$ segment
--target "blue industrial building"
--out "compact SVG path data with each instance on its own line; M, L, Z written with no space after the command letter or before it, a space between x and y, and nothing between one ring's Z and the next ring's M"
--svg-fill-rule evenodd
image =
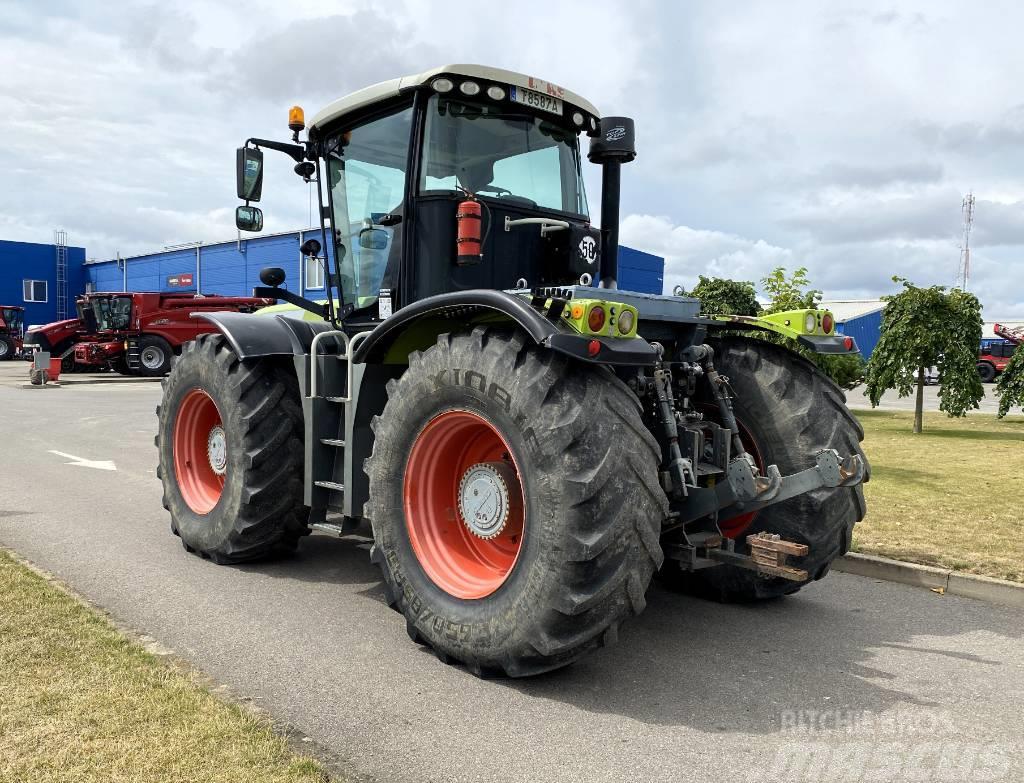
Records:
M0 240L0 305L17 305L25 308L24 320L26 325L46 323L75 316L74 297L83 291L85 284L85 248L67 246L62 232L58 232L57 241L53 244L46 244Z
M836 322L836 332L855 338L863 359L868 359L877 344L880 337L882 318L885 302L874 298L873 300L844 300L824 302L819 305L832 311Z
M185 291L232 296L250 295L254 287L260 285L259 272L263 267L276 266L286 270L286 288L311 298L326 297L324 274L319 264L302 259L299 249L306 238L320 238L319 229L264 235L212 244L182 246L151 254L86 263L88 291ZM650 293L662 293L664 268L664 259L644 252L620 246L619 263L619 286L624 289Z
M74 297L88 291L132 291L189 292L235 296L251 295L252 289L260 284L259 271L268 266L284 267L287 277L286 288L314 299L326 297L324 273L320 264L303 259L298 249L307 237L321 238L319 229L308 229L208 244L179 245L160 252L101 261L86 261L86 248L65 245L63 232L57 232L55 244L43 244L0 240L0 304L25 307L25 325L38 325L75 316ZM632 248L619 247L619 287L647 293L662 293L665 259Z

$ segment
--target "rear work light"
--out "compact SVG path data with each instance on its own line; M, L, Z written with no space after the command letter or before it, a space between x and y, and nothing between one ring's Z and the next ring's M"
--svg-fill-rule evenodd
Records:
M833 330L834 324L834 320L832 314L826 311L822 318L822 329L825 334L830 334Z
M624 335L629 333L632 330L634 322L634 316L632 311L628 310L623 310L619 315L617 324L619 332Z
M591 332L601 332L604 328L606 316L604 308L599 305L592 308L588 316L588 326Z

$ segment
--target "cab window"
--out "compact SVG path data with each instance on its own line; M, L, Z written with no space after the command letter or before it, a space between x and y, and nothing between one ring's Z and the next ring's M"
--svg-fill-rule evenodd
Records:
M392 288L391 277L397 273L397 261L400 256L403 207L407 164L413 113L411 106L342 132L330 139L327 155L333 210L338 267L345 303L360 309L374 305L382 288Z

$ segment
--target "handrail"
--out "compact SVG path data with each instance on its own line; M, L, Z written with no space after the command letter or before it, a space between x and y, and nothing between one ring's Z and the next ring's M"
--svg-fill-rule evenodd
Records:
M345 349L344 357L348 359L348 348L350 340L349 336L340 330L329 330L317 333L313 338L310 348L311 360L310 391L309 399L317 398L317 367L318 348L322 338L330 336L336 337L340 335Z
M540 232L542 237L549 233L556 231L569 229L571 224L567 221L547 218L524 218L513 220L506 214L505 221L505 231L508 232L515 226L536 224L541 226Z
M350 402L352 397L351 392L353 377L353 365L352 358L359 343L369 335L370 331L361 332L351 337L341 330L329 330L315 334L310 349L311 357L310 400L318 397L317 371L319 354L318 349L321 338L332 336L336 337L340 335L344 348L344 352L336 354L323 354L327 356L333 356L337 359L347 361L345 397L330 398L339 402Z

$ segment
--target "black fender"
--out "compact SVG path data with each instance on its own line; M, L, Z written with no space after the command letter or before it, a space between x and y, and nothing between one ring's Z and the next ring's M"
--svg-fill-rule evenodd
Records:
M600 338L601 350L594 357L587 348L594 339L570 331L532 307L526 298L498 290L475 289L437 295L420 300L403 308L373 329L357 347L354 360L360 363L404 363L410 350L428 348L441 333L466 326L468 322L511 321L523 330L534 343L586 362L628 366L642 366L654 364L658 357L653 347L641 338L624 339ZM426 327L428 319L432 323L394 355L388 356L399 339L412 334L418 326Z
M309 354L312 341L316 334L333 329L329 323L320 321L308 321L280 314L272 316L262 316L255 314L226 311L195 313L193 317L212 323L225 337L241 360L269 356L291 356Z

